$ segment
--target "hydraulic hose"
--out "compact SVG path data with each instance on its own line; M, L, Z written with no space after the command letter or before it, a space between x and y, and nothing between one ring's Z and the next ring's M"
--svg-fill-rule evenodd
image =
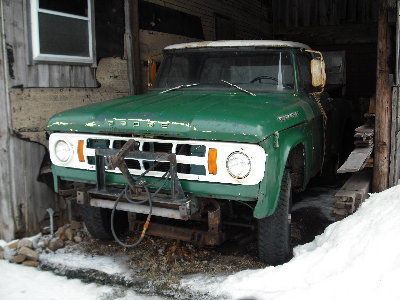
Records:
M132 202L127 196L128 185L126 185L124 189L119 195L117 199L114 204L114 206L111 213L111 231L114 238L117 243L122 246L127 248L131 248L135 247L142 242L143 239L145 235L149 225L152 213L152 198L150 193L146 185L144 184L142 185L147 193L148 199L142 200L135 203L138 204L143 203L148 201L149 203L149 213L148 215L141 234L139 240L132 244L127 244L123 242L117 237L114 226L114 218L117 206L120 201L125 194L128 201L128 202L132 203Z
M129 193L129 184L125 185L125 187L118 196L114 204L111 214L111 232L116 242L120 245L127 248L133 248L140 244L144 237L149 226L153 207L152 198L156 196L166 184L168 179L171 172L170 168L156 183L158 183L164 180L163 182L154 193L153 196L151 193L146 182L138 182L143 177L150 171L156 167L160 162L157 162L144 172L134 181L139 183L139 185L143 187L147 195L147 199L142 200L138 201L134 200ZM149 213L143 227L141 234L139 238L135 243L131 244L127 244L121 241L118 237L115 231L114 222L115 213L118 205L124 195L126 199L129 203L136 204L142 204L148 202L149 204Z

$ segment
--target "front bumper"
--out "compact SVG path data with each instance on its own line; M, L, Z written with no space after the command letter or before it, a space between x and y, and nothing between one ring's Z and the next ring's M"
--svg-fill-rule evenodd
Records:
M185 193L189 193L195 197L199 197L234 200L251 201L255 201L258 199L260 186L259 184L253 185L239 185L203 182L184 180L181 179L180 182ZM53 164L52 169L55 191L58 192L60 183L61 180L86 183L96 185L96 172L93 170L86 170L57 166ZM127 184L126 180L122 174L118 173L112 173L106 172L105 175L106 182L110 185L122 186ZM145 177L144 180L149 184L159 179L158 178L152 177ZM165 187L169 188L170 184Z

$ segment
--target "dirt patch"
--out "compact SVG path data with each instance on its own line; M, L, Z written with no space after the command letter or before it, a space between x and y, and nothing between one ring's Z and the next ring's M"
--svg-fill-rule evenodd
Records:
M265 264L258 261L256 257L243 251L248 251L253 252L255 245L250 243L247 248L237 244L236 245L238 249L234 249L232 243L227 243L224 247L206 248L199 248L189 243L177 241L167 240L155 237L148 237L134 249L124 248L113 242L108 242L96 240L90 240L80 245L82 252L97 255L114 255L123 254L129 257L129 267L134 273L134 278L141 278L158 294L167 295L171 296L171 293L178 292L177 288L180 280L183 276L200 273L206 275L229 274L248 269L253 269L265 267ZM133 239L127 238L127 242L132 243Z

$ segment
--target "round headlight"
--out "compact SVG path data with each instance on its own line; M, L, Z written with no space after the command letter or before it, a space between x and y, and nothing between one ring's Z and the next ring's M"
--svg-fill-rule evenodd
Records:
M56 142L55 147L55 156L62 162L66 162L71 158L72 154L72 150L70 146L65 142L66 141L60 140Z
M231 176L237 179L241 179L246 178L249 174L251 170L251 162L248 156L245 154L241 152L237 151L238 152L234 152L229 155L226 161L226 166L227 170Z

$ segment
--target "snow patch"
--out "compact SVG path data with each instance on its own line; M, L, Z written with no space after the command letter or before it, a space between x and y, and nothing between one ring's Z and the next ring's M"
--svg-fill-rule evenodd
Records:
M129 269L129 258L125 256L98 256L85 254L75 251L72 253L68 253L66 249L61 249L54 253L44 253L40 255L40 261L45 264L54 265L62 269L93 269L107 274L114 275L122 275L128 279L133 272Z
M9 263L5 261L0 261L0 272L2 275L0 282L0 299L15 300L41 300L46 299L59 300L82 299L88 300L109 299L122 300L126 299L139 300L163 300L160 297L141 295L131 291L126 291L111 287L101 286L94 284L85 284L77 279L68 279L64 277L54 275L53 273L19 265Z
M299 299L375 299L400 299L398 288L398 280L400 276L400 185L378 194L373 194L361 207L356 213L339 222L331 224L322 235L318 236L313 242L294 248L295 257L289 262L280 266L256 270L246 270L227 277L204 277L204 275L186 278L181 281L182 287L219 297L226 296L232 299Z

